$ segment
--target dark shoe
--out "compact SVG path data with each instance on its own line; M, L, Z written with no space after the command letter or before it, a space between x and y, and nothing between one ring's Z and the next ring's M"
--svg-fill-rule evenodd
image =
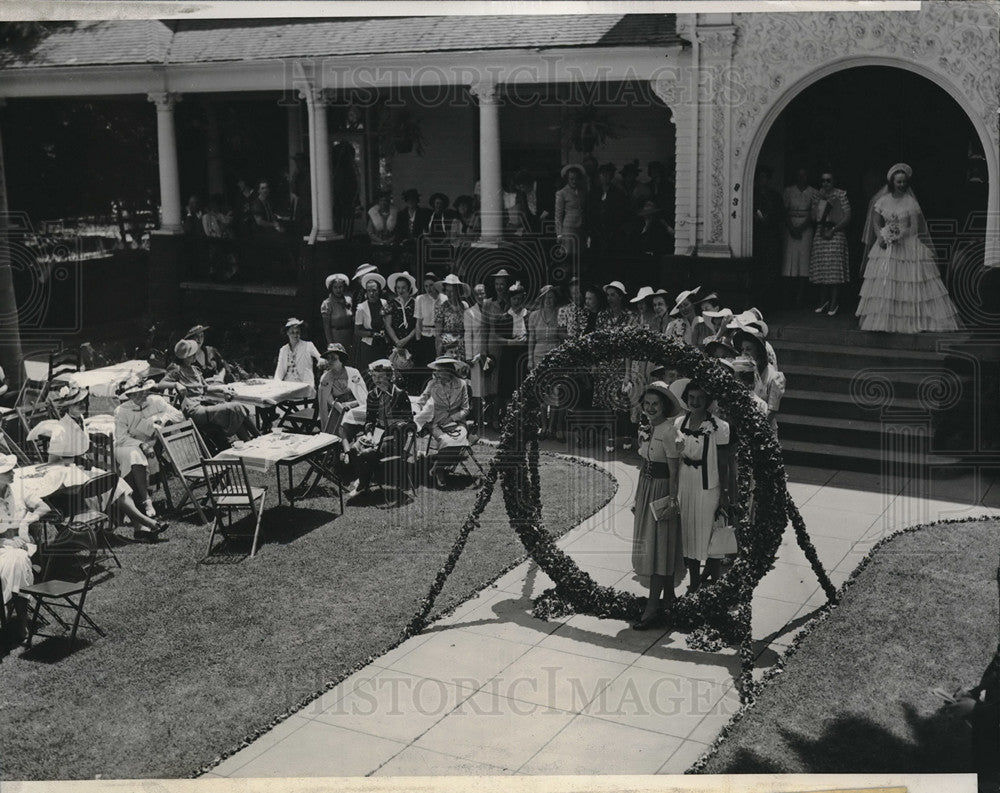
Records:
M151 544L158 543L159 533L148 529L135 529L133 533L133 537L136 542Z
M632 625L632 628L637 631L645 631L652 628L663 627L666 623L667 613L661 610L648 617L641 619Z
M169 524L165 521L161 520L157 522L157 528L152 532L157 535L158 535L166 531L169 527Z

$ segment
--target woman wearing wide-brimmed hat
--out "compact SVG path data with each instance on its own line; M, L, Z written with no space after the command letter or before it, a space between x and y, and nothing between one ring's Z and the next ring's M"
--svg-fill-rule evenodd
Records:
M325 339L327 345L337 343L341 344L349 351L353 343L354 327L354 320L353 299L347 290L350 285L350 280L344 273L335 273L328 276L324 282L329 294L321 303L320 311Z
M487 403L496 393L496 374L495 359L490 356L488 340L489 329L483 308L487 298L487 292L484 284L477 284L473 289L474 302L466 311L463 318L465 358L470 366L470 381L472 392L472 410L480 435L484 426Z
M135 491L135 502L141 506L148 517L155 517L156 513L148 489L149 478L158 468L154 453L157 427L183 420L183 413L171 405L167 399L160 395L151 393L155 388L153 381L139 382L126 384L119 397L125 400L115 409L114 451L119 470Z
M705 578L717 578L722 559L709 559L709 546L713 524L730 505L730 433L728 423L708 412L714 397L702 386L693 380L681 379L671 384L670 389L686 407L686 412L675 419L676 439L675 447L666 449L677 475L671 479L671 494L676 496L680 513L683 549L690 578L688 591L696 591L702 583L701 563L706 563Z
M669 295L664 289L654 290L650 287L642 287L636 297L630 302L643 306L647 310L642 314L637 315L635 322L637 327L645 328L661 336L665 336L666 328L670 321L669 310ZM642 416L642 395L648 383L656 379L651 376L651 371L654 365L651 361L626 359L626 370L630 387L629 394L631 403L630 417L633 425L639 424Z
M359 370L347 365L350 356L343 344L331 343L323 354L328 366L320 378L317 390L317 400L318 416L321 431L342 436L341 427L344 418L350 410L366 404L368 392L367 386ZM349 439L345 438L345 452Z
M632 563L634 571L641 581L648 579L649 594L642 617L633 627L638 630L645 630L664 620L674 600L674 588L682 582L685 572L684 555L676 505L676 488L670 487L676 476L676 463L670 464L671 453L676 447L676 426L672 419L683 411L677 397L664 381L653 381L640 394L641 409L649 424L640 428L639 455L642 461L635 495ZM673 495L674 499L665 504L661 500ZM656 513L649 507L655 502Z
M446 356L467 361L465 346L465 315L469 307L467 300L471 297L471 289L456 274L450 274L436 283L444 299L435 306L435 349L437 359Z
M433 374L417 402L418 422L420 413L432 400L433 412L424 428L430 434L430 441L423 451L428 457L436 451L435 460L430 470L436 485L443 489L446 484L445 477L459 461L459 456L451 451L468 445L468 433L464 423L469 414L471 408L466 381L461 377L466 367L464 362L455 358L444 356L428 364Z
M631 403L629 395L631 388L629 375L622 360L600 362L594 366L594 402L596 406L613 412L615 417L615 433L622 442L623 449L632 449L633 428L630 421ZM612 281L603 287L608 306L597 315L596 331L612 330L628 326L634 322L634 315L627 307L627 291L622 281ZM610 436L605 445L607 453L615 450L615 437Z
M768 404L768 420L773 430L777 435L777 416L782 398L786 389L786 379L783 373L768 361L764 338L759 332L748 327L735 331L733 338L733 343L737 351L753 360L755 364L755 374L754 393Z
M385 357L388 351L384 320L384 316L388 315L388 302L381 297L386 285L385 279L373 269L355 277L359 279L364 289L365 299L358 302L355 314L355 329L354 360L357 368L362 371L366 371L371 362Z
M571 255L576 251L581 250L585 235L585 218L588 190L586 173L581 165L570 164L563 167L561 174L567 183L555 193L555 222L557 238Z
M210 327L199 324L189 329L184 338L196 341L199 347L194 359L194 364L200 368L207 382L232 382L234 378L229 372L226 363L221 354L215 347L210 346L205 343L205 336Z
M701 315L701 307L697 297L701 287L695 287L694 289L682 291L677 297L670 314L673 319L666 328L666 336L689 347L699 348L705 339L712 334L712 328L706 324Z
M408 271L392 273L387 280L388 289L396 296L389 301L389 311L383 316L385 332L391 346L390 360L394 360L397 369L403 368L399 363L404 360L409 362L406 368L412 368L416 362L417 334L416 304L414 298L417 284L415 279Z

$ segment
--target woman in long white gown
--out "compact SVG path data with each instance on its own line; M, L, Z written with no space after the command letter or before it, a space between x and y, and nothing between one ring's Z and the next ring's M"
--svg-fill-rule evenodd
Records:
M865 235L865 243L868 254L857 312L861 330L906 333L955 331L959 329L956 310L941 279L933 252L922 238L928 231L919 205L910 188L911 168L903 162L890 167L887 177L887 185L873 201Z

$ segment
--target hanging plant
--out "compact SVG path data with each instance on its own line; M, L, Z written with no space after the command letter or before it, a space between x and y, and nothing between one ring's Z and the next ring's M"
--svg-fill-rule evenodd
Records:
M424 156L425 139L423 135L420 118L416 116L407 108L389 108L384 106L380 109L378 131L380 151L383 157L391 157L397 154L407 154L414 152L419 156Z

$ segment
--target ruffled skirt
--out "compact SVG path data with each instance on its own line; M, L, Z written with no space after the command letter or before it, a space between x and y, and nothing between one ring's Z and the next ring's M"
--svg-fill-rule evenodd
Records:
M942 281L932 253L916 236L898 241L883 250L877 243L869 253L856 314L859 318L861 330L905 333L958 331L959 327L956 310Z

